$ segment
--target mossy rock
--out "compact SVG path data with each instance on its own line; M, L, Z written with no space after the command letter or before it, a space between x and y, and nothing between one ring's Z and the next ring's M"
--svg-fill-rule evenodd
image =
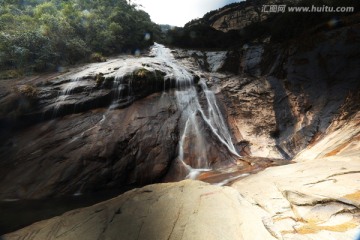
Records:
M164 79L165 73L158 70L151 71L144 68L140 68L140 69L135 70L132 74L125 77L125 82L129 83L131 86L133 93L138 97L143 97L152 93L153 93L164 90Z
M102 85L104 83L105 79L104 74L102 73L98 73L95 78L96 85L97 87Z
M145 80L149 82L159 81L163 81L164 79L165 73L158 70L152 71L148 70L144 68L141 68L136 70L132 73L133 79L134 80Z
M164 80L165 73L158 70L152 71L148 70L145 68L141 68L136 70L133 72L133 77L136 79L147 79L148 81L157 80L161 81Z
M142 69L138 69L133 72L135 73L133 73L136 78L143 78L150 77L152 74L153 73L148 70L144 68L140 68Z

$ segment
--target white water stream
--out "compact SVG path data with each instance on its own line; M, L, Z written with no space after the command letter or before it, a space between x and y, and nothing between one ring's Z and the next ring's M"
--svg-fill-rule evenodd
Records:
M205 109L200 105L198 94L194 85L193 79L193 75L179 63L176 60L170 50L159 44L155 44L152 49L151 54L162 62L163 68L168 70L166 77L175 79L177 87L175 93L178 107L182 112L182 117L185 121L185 126L182 130L179 145L179 150L178 159L186 168L189 172L188 173L187 178L195 178L201 172L210 170L210 166L206 150L206 144L209 144L203 132L201 132L201 126L197 118L199 115L212 132L225 147L232 153L237 156L239 156L232 142L231 136L217 103L215 95L211 90L209 90L204 79L201 79L199 83L205 95L207 103L207 108ZM195 157L197 158L192 160L193 166L186 164L184 160L185 150L185 143L186 139L191 137L194 138L192 149L196 152Z

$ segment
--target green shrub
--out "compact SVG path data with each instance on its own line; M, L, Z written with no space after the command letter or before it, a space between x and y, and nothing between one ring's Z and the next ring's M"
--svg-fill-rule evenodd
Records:
M92 1L66 0L68 1L51 0L45 1L41 0L23 1L2 0L0 14L0 70L21 69L31 72L36 71L54 70L61 66L72 64L83 60L102 61L106 59L100 54L95 53L113 54L132 51L150 46L155 38L161 33L160 29L156 24L152 23L148 14L132 5L125 0L109 1L102 0Z

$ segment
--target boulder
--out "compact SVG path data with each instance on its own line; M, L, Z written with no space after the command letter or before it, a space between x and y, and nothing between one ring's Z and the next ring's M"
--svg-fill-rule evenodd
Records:
M360 159L335 159L327 158L309 162L304 162L284 166L269 168L262 172L248 177L232 185L247 201L251 202L254 208L262 209L266 214L262 216L263 221L271 233L279 239L301 239L312 240L329 239L352 240L360 223L360 209L359 186L358 179L360 179Z
M140 189L136 189L112 199L93 206L68 212L61 216L37 223L15 232L3 236L3 240L28 239L29 235L34 240L52 238L62 240L69 239L118 239L125 240L142 239L151 240L200 239L213 240L274 239L264 226L259 216L263 209L255 209L232 188L214 186L197 181L188 180L177 183L150 185Z

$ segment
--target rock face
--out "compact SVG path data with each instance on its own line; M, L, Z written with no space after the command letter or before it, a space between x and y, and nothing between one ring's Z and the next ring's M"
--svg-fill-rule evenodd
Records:
M357 114L353 119L330 133L317 144L306 149L297 156L294 164L266 169L262 172L239 181L233 185L254 207L264 209L266 213L263 217L263 221L277 239L348 239L353 240L360 222L360 190L359 186L360 172L359 138L360 134L360 114Z
M233 188L213 186L193 181L154 185L131 191L114 199L87 208L76 210L7 235L3 239L119 239L310 239L352 239L359 225L360 131L359 111L360 93L359 26L354 25L316 34L311 38L284 46L266 42L248 44L234 51L212 51L173 50L158 48L156 53L141 58L121 57L108 62L82 66L69 72L38 78L23 79L15 83L7 81L0 88L0 200L43 199L98 191L126 186L134 186L193 178L202 179L217 185L232 184ZM214 25L228 21L227 26L243 28L248 21L262 20L256 9L250 7L241 10L241 25L234 26L235 17L227 19L226 10L213 18ZM291 159L290 165L269 168L259 173L264 168L281 164Z
M193 25L201 23L205 23L218 30L226 32L232 30L240 30L254 22L260 22L265 20L269 17L269 13L265 12L262 12L262 8L263 4L276 4L277 0L268 0L264 1L254 0L248 0L237 3L234 3L224 7L216 11L211 12L205 15L204 18L197 20L193 20L189 25Z
M244 46L244 53L245 53L241 61L243 72L247 73L253 76L260 76L261 72L261 70L259 66L262 60L262 55L264 51L263 46L261 45L255 45L253 46Z
M354 57L359 54L359 43L350 40L348 36L359 37L360 32L358 27L346 27L338 30L331 31L321 36L315 36L312 42L295 44L289 48L274 46L268 44L247 46L236 52L229 52L225 61L220 69L221 73L209 73L210 77L208 82L223 104L231 130L240 149L247 149L249 154L253 156L290 159L303 149L323 136L330 124L348 111L353 113L359 110L357 102L360 85L357 79L360 74L359 69L354 65L360 65L359 58ZM192 55L187 56L200 66L207 65ZM346 103L347 99L353 99L351 104ZM301 44L307 44L306 48Z
M126 59L119 58L105 63L87 65L56 77L52 76L47 79L25 80L15 87L20 92L10 93L2 99L2 106L11 105L15 107L3 110L3 121L9 125L2 128L8 137L2 139L3 143L0 149L1 170L0 199L44 198L54 196L59 196L127 185L151 183L159 181L166 173L176 155L179 134L178 123L180 115L173 94L162 95L161 92L172 86L164 84L165 73L158 70L159 66L153 64L153 67L141 65L148 63L150 58L139 61L130 57ZM20 129L11 131L11 127Z
M2 109L0 117L1 126L0 169L0 199L36 199L83 193L126 186L137 186L156 182L180 180L191 176L190 172L195 168L206 169L235 163L237 156L224 120L220 117L221 113L217 107L215 98L198 75L181 66L173 59L169 49L157 45L157 52L140 58L130 57L120 57L106 62L87 65L73 69L67 73L36 79L24 79L11 86L5 87L0 102ZM216 54L208 54L207 58L217 69Z
M326 240L330 239L345 240L355 239L360 221L360 190L359 186L360 172L360 146L358 142L360 135L360 113L345 122L330 128L331 132L317 144L307 148L296 157L294 163L284 166L271 167L262 172L248 176L227 187L221 187L191 180L168 184L156 184L133 190L113 199L89 207L68 212L61 216L37 223L15 232L3 236L3 240L28 239L38 240L47 238L66 239L207 239L251 240L256 239L273 240L277 239L290 240Z
M176 110L175 100L170 97L161 97L161 94L155 94L136 102L130 107L109 112L105 108L77 114L35 125L13 135L2 148L1 156L2 162L1 174L3 178L0 187L1 197L6 198L39 198L57 195L72 194L78 191L87 191L124 185L141 184L157 181L166 173L174 156L177 147L179 114L172 112ZM13 176L22 176L17 181ZM22 146L21 151L17 149Z
M0 198L41 198L114 187L119 185L146 184L165 180L178 180L190 175L188 165L205 169L234 163L236 159L229 149L224 148L206 119L212 111L200 111L196 106L191 114L194 126L188 127L188 132L199 132L204 136L200 139L193 133L183 136L181 130L186 127L185 111L179 110L179 96L171 89L176 88L176 75L185 69L174 69L174 62L167 65L154 56L139 59L121 57L107 62L83 66L64 74L37 79L25 79L12 86L7 81L1 89L1 121L0 173L4 176L0 181ZM175 57L187 68L196 86L196 94L200 105L207 106L209 102L202 85L205 81L220 101L216 108L226 115L225 120L229 124L236 148L244 155L289 159L308 146L324 136L328 128L341 114L352 106L353 112L358 110L356 101L346 105L345 99L356 99L359 86L359 46L357 39L360 33L359 27L346 27L315 36L313 41L287 47L260 44L246 46L236 53L174 50ZM179 160L179 143L182 138L185 159ZM214 143L204 147L193 147L206 139ZM206 156L209 165L201 164L202 160L194 155ZM237 75L225 71L231 64L236 71ZM186 107L194 100L183 103ZM15 176L22 176L20 181Z
M194 52L184 51L177 55L180 59L190 60L208 73L208 84L221 100L233 135L240 149L247 149L248 153L254 156L291 159L300 151L323 136L330 124L343 114L345 105L352 113L357 112L360 106L354 102L346 105L346 99L356 99L360 88L360 82L358 81L360 61L358 57L359 53L359 42L354 39L360 38L360 30L358 26L354 25L316 34L310 39L303 39L286 46L270 43L258 43L246 44L240 49L228 52L225 59L216 73L210 71L208 67L209 63L205 53L198 51Z
M289 50L285 61L276 61L269 73L268 81L275 93L274 102L275 100L274 108L279 136L277 139L278 145L287 152L290 156L294 156L297 152L307 146L310 142L315 141L317 136L325 132L331 123L340 113L340 109L348 95L354 93L358 92L360 85L357 79L360 74L360 69L354 66L360 65L360 59L355 57L359 54L358 43L349 39L349 35L353 35L360 36L360 29L357 27L347 27L342 29L327 33L322 36L317 36L316 43L306 43L310 45L308 49L298 46L294 50ZM326 40L320 40L323 36ZM285 75L281 76L283 71Z
M0 118L13 117L18 117L20 121L25 121L37 122L70 114L82 112L89 110L109 106L112 102L115 107L122 108L128 106L136 100L147 96L153 93L160 92L175 85L172 79L168 79L164 85L165 69L159 70L160 67L153 64L150 68L150 60L145 58L143 62L137 60L129 56L129 58L117 58L104 63L89 64L79 68L71 69L69 73L62 74L58 76L51 76L45 79L26 80L26 79L14 86L15 90L2 98L0 102L2 109Z
M231 58L232 62L225 62L224 66L238 66L237 70L232 72L240 72L239 76L219 75L219 80L214 84L222 98L228 112L228 118L237 142L248 141L252 154L256 156L292 158L300 151L323 135L330 124L342 115L345 99L350 98L355 99L360 87L358 79L360 75L359 64L359 43L350 39L360 37L360 30L358 26L352 26L316 35L311 41L305 41L285 48L266 44L261 47L257 45L240 50L238 58ZM359 111L358 104L353 104L357 110L349 110L353 112ZM255 49L264 49L263 54ZM349 103L346 108L350 107Z
M142 65L129 71L135 76L123 75L119 84L111 72L96 71L74 82L56 78L37 89L22 86L19 91L31 106L40 102L30 102L34 94L38 95L44 106L70 105L74 96L80 101L100 96L119 94L117 101L104 101L109 108L103 108L95 105L75 113L60 111L60 117L28 126L4 141L1 150L1 198L43 198L116 187L124 185L145 184L161 181L178 180L192 174L218 185L231 183L231 187L222 187L189 180L176 183L151 185L130 191L113 199L89 207L68 212L60 216L34 224L23 229L2 236L3 240L20 239L226 239L251 240L255 239L312 240L332 239L353 240L360 224L360 147L359 82L357 42L351 42L347 37L350 33L358 37L359 29L344 28L336 31L336 38L323 41L304 49L293 47L286 52L280 47L269 53L266 46L255 46L241 50L237 62L240 75L224 72L214 72L213 56L225 56L221 53L179 51L174 55L200 79L195 89L199 97L190 102L184 102L190 109L195 101L204 106L210 104L204 83L210 87L220 100L217 108L225 113L238 148L243 155L278 158L294 158L290 164L268 168L260 173L255 167L264 163L257 157L260 164L248 157L237 159L239 165L234 168L229 148L221 148L221 142L206 123L206 117L212 112L190 111L192 119L184 121L189 112L179 110L179 97L189 99L172 89L175 84L162 78L168 75L167 70L154 74ZM214 144L200 149L214 167L233 166L210 174L207 169L181 172L190 165L196 166L199 154L198 139L210 140ZM45 104L46 95L42 88L61 86L64 92L68 83L75 83L72 96ZM126 91L135 78L140 82L133 96ZM39 109L34 108L20 116L33 119ZM147 84L147 78L153 79L149 92L143 92L140 85ZM157 80L163 79L166 86L158 93ZM202 138L194 137L196 131L202 131ZM226 62L215 67L219 70L227 66ZM237 175L225 174L235 168ZM219 183L218 178L227 175L226 180ZM188 134L184 134L184 127L190 129ZM60 97L50 94L48 99ZM3 93L4 99L12 93ZM274 165L269 159L267 165Z

